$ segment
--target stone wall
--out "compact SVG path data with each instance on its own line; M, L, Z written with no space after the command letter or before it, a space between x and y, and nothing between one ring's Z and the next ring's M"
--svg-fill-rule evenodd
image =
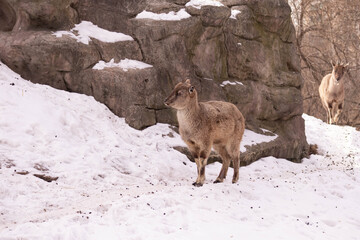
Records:
M303 81L300 74L300 64L294 45L295 35L290 16L290 9L285 0L223 0L224 7L204 6L199 9L191 6L185 6L187 0L136 0L121 1L111 0L92 0L40 1L0 0L1 9L7 9L5 14L0 15L0 23L4 23L0 33L0 60L25 78L37 83L47 84L57 88L93 96L120 117L124 117L130 126L141 129L159 122L177 125L175 112L165 107L163 101L176 83L189 77L199 92L200 100L223 100L233 102L247 118L247 128L262 133L261 127L280 135L275 141L250 147L242 156L243 164L248 164L261 157L272 155L296 161L307 155L308 147L304 131L304 122L301 116L303 110L301 91ZM83 20L90 21L105 29L130 35L135 40L113 43L104 43L94 38L87 46L66 35L60 38L53 35L54 30L68 30ZM142 61L154 67L145 69L124 71L120 69L110 68L100 71L91 68L101 60L108 62L113 58L117 61L126 58ZM159 13L175 12L185 8L191 17L178 21L163 21L134 18L144 10ZM235 18L230 18L233 9L239 11ZM223 85L224 81L229 81L236 85Z

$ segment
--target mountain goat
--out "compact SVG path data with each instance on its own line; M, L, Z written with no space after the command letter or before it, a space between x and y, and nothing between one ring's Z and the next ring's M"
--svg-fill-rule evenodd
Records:
M319 87L319 93L323 107L325 108L327 116L327 124L337 124L340 115L343 109L344 105L344 95L345 97L344 88L344 76L347 70L348 64L343 64L339 63L335 64L331 63L333 67L332 73L327 75L323 78Z
M185 82L181 82L177 84L172 92L165 101L165 105L177 109L177 117L179 124L179 131L183 140L187 145L196 162L197 166L198 177L193 185L198 187L203 185L205 180L205 167L212 148L219 153L222 158L223 164L220 173L214 183L222 182L226 177L231 160L233 162L234 172L232 182L236 183L239 177L240 157L240 143L242 139L245 127L245 120L242 114L234 104L226 102L218 101L198 102L197 92L188 78Z

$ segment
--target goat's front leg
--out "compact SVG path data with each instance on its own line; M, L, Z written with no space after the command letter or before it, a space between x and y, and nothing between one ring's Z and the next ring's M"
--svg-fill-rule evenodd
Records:
M336 125L338 121L343 108L343 104L342 103L338 105L336 109L336 111L333 122L334 122Z
M331 124L331 120L329 119L331 119L331 115L329 110L328 108L326 112L327 116L327 120L326 123L329 124Z
M203 186L203 185L205 181L205 167L207 163L207 158L197 158L195 160L197 164L197 169L198 175L196 180L193 184L194 186L199 187Z
M329 105L327 109L328 120L328 124L332 125L330 124L332 124L333 116L333 110L332 105L329 104Z
M336 113L338 109L338 106L336 102L334 102L331 106L330 113L331 111L331 124L336 124L335 117Z
M207 146L206 149L202 150L199 155L198 158L195 158L195 161L197 165L197 169L198 175L196 181L192 184L197 187L203 186L203 185L205 181L205 166L206 168L208 158L210 154L211 146Z

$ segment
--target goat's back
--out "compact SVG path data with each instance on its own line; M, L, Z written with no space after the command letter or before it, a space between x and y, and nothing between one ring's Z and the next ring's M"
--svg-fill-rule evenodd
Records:
M199 103L203 122L208 125L209 129L212 133L213 139L219 139L226 138L232 135L242 135L244 131L245 125L245 120L242 114L234 104L228 102L216 101L209 101L207 102L203 102Z

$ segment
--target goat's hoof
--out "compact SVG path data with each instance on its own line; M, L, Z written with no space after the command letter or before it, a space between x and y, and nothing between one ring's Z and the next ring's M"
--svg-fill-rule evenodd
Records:
M217 179L213 182L214 184L218 183L222 183L223 181L219 179Z
M202 187L203 185L203 183L194 182L192 185L196 187Z

